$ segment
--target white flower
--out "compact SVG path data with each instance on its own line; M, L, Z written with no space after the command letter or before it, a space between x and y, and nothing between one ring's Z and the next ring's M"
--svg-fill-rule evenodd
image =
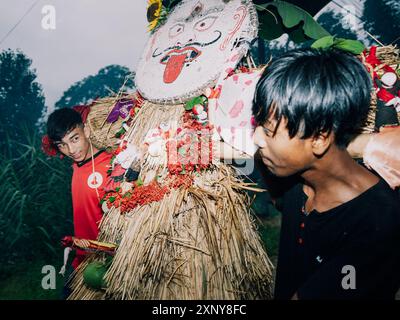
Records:
M152 157L156 157L160 156L163 149L163 141L161 140L157 140L149 145L148 151L149 153Z
M116 157L115 161L120 164L122 168L127 169L131 166L132 162L139 158L139 153L137 149L134 145L130 144L128 144L126 149L118 154Z

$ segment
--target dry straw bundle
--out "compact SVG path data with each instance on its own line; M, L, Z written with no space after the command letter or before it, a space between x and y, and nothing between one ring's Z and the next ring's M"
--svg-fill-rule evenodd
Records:
M115 135L121 128L124 120L120 116L117 121L110 123L106 121L110 113L113 109L117 101L122 98L127 99L136 99L137 97L136 93L128 95L120 93L118 95L95 100L90 106L90 111L87 118L86 123L91 128L91 134L90 138L92 142L97 148L102 149L106 149L110 148L113 149L118 146L118 139Z

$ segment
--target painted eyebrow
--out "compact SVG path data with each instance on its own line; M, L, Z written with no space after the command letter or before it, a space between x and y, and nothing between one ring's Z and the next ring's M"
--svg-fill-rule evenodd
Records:
M223 11L224 10L224 6L214 6L216 7L212 7L208 9L203 13L200 13L199 16L202 17L203 17L210 14L210 13L219 12Z
M206 10L204 13L200 13L193 17L192 15L187 16L189 17L184 18L176 19L176 22L190 22L195 18L200 17L198 18L204 17L212 13L216 12L220 12L224 10L224 6L215 6Z

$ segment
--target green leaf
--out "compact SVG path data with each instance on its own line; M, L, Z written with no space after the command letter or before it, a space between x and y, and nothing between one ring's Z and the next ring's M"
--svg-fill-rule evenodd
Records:
M282 24L277 20L275 19L274 15L265 13L267 14L259 14L259 21L260 25L259 30L259 36L264 39L267 40L272 40L280 37L285 31Z
M144 185L143 184L143 182L141 178L138 178L138 179L135 183L137 187Z
M365 46L361 42L357 40L345 39L337 38L334 44L335 48L352 53L353 54L358 55L362 53L365 49Z
M188 111L192 110L194 106L193 101L194 100L189 100L191 101L187 101L185 105L185 110Z
M305 35L302 28L300 27L293 27L295 28L291 28L287 33L289 36L290 40L297 44L310 40L310 38ZM302 22L301 23L302 25Z
M334 43L334 36L327 36L320 39L319 39L312 44L311 47L315 49L323 49L331 47Z
M195 105L199 104L203 105L207 102L207 98L204 96L198 96L186 102L185 106L185 110L188 111L192 110Z
M321 49L334 48L348 52L349 52L356 55L360 54L364 51L365 47L360 41L356 40L346 39L340 38L336 38L332 36L328 36L323 38L322 38L314 42L311 47L317 49Z
M208 101L207 97L202 95L203 96L199 96L198 98L199 104L205 105Z
M330 34L320 25L315 21L311 15L301 8L289 3L282 1L276 1L265 4L255 6L259 12L260 29L259 33L261 37L267 40L271 40L280 37L283 33L287 33L292 41L299 43L311 39L319 39Z
M121 128L115 135L116 138L119 138L127 131L123 128Z

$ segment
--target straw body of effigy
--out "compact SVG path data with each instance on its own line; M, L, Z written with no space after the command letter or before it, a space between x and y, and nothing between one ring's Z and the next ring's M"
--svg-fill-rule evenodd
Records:
M103 98L95 100L90 106L90 111L85 122L91 129L90 139L95 146L99 149L115 149L118 145L118 139L115 134L121 129L124 119L120 117L114 122L110 123L106 121L108 116L114 107L116 102L121 98L128 99L136 99L137 97L136 92L135 94L125 95L118 94L117 96Z
M382 62L381 65L375 67L373 70L379 74L383 73L383 66L387 65L391 67L398 72L400 68L400 49L395 46L389 45L391 46L385 46L377 47L376 54L377 58ZM376 114L377 102L376 90L373 88L371 96L371 104L369 113L365 124L363 128L363 133L371 133L375 131L375 118ZM398 117L400 121L400 112L398 112ZM362 56L361 59L365 61Z
M194 181L190 187L182 187L172 190L159 201L138 207L122 215L119 208L113 208L105 214L101 223L98 241L118 243L118 248L105 278L108 285L104 291L91 290L84 283L82 273L85 267L94 260L100 261L105 258L101 254L89 256L77 270L71 282L73 291L69 299L267 299L272 298L272 264L268 257L249 209L250 205L248 197L244 191L252 188L240 180L233 169L216 160L207 171L195 174ZM184 109L183 105L158 105L145 101L126 135L128 140L135 145L140 145L148 131L166 121L173 127L179 127ZM140 177L145 182L156 175L161 182L167 177L166 155L156 159L148 155L142 166Z

